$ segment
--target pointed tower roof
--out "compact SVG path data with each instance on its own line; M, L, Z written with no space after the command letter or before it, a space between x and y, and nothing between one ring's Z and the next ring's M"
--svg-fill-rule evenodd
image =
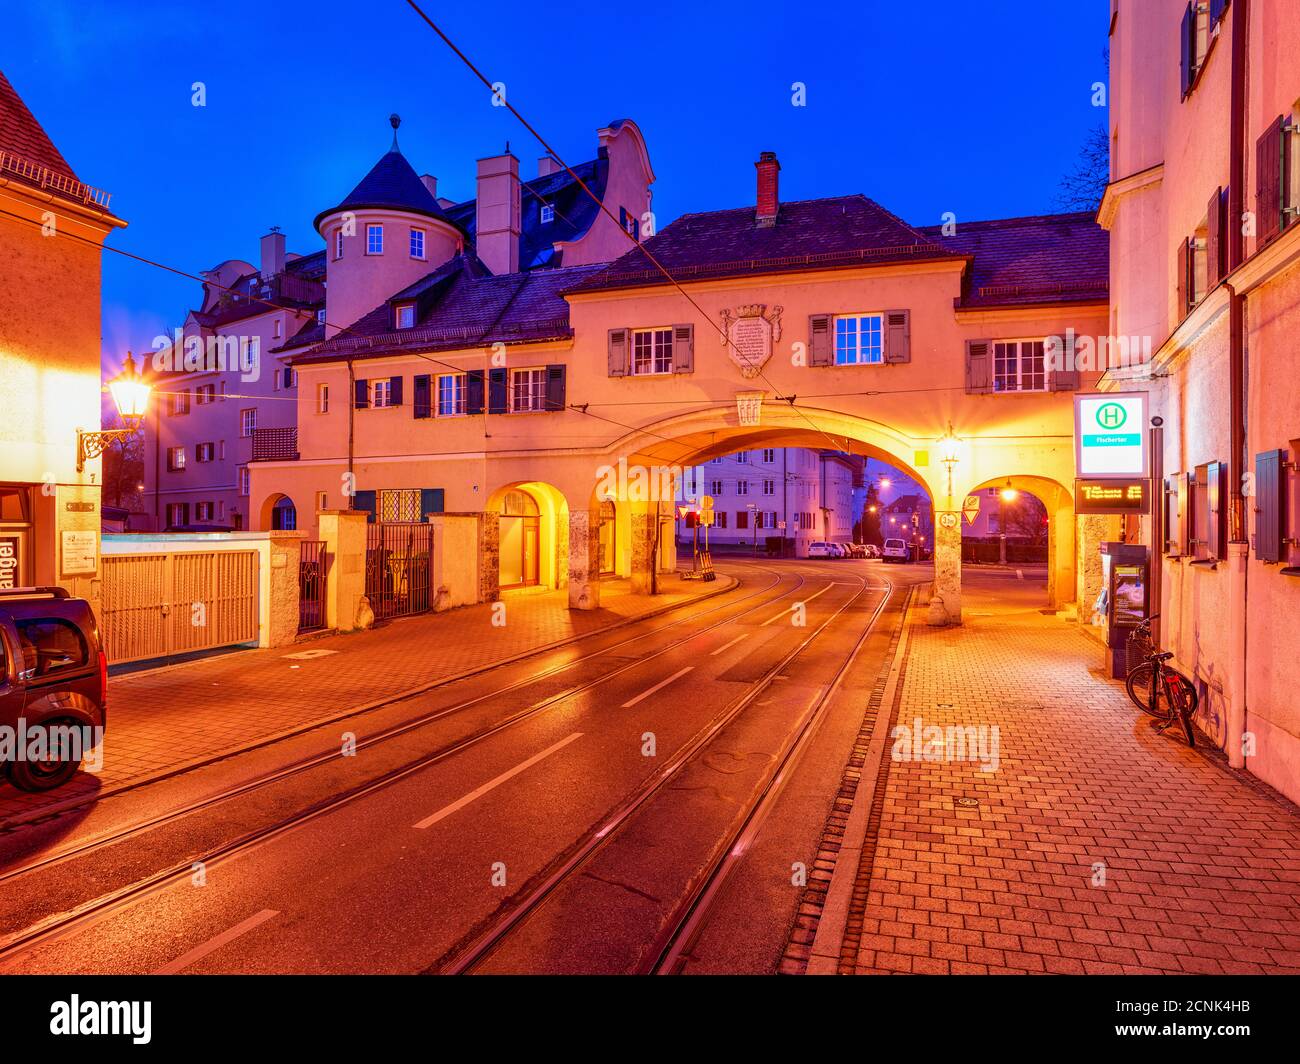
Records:
M392 147L339 204L318 214L314 224L319 231L321 219L337 211L381 208L413 213L443 221L460 229L459 225L449 218L399 149L396 131L401 119L393 114L389 119L394 131Z

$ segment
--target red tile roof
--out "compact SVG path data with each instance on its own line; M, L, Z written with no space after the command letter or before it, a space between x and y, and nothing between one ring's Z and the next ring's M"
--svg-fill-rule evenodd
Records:
M1 70L0 73L0 150L11 152L30 161L76 181L76 175Z

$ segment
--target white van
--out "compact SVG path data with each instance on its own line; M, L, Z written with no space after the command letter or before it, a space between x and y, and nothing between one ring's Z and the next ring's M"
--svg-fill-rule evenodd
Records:
M907 563L910 559L910 552L906 541L900 538L890 538L885 540L882 555L884 563L892 562Z

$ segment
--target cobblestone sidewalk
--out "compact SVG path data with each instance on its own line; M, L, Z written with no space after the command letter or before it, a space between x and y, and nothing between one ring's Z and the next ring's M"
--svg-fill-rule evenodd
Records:
M997 770L981 773L978 761L890 760L880 829L870 867L859 870L857 888L866 892L866 910L850 918L851 970L866 973L1300 973L1300 812L1279 795L1151 728L1117 684L1102 678L1100 647L1068 622L1038 612L1037 587L996 579L966 592L964 629L931 629L914 617L897 724L998 728ZM974 798L979 806L963 809L955 800Z

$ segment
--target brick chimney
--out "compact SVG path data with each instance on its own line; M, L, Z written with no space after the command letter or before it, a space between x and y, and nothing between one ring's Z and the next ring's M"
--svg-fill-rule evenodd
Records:
M272 231L261 238L260 243L260 274L263 280L269 280L284 270L286 259L286 247L284 234L280 232L278 227L273 227Z
M519 269L520 205L520 188L518 160L508 149L504 154L479 160L477 166L476 211L476 249L479 259L495 274L516 273Z
M756 223L761 226L770 226L775 224L779 209L779 198L778 189L780 165L774 152L762 152L756 165L757 175L757 192Z

